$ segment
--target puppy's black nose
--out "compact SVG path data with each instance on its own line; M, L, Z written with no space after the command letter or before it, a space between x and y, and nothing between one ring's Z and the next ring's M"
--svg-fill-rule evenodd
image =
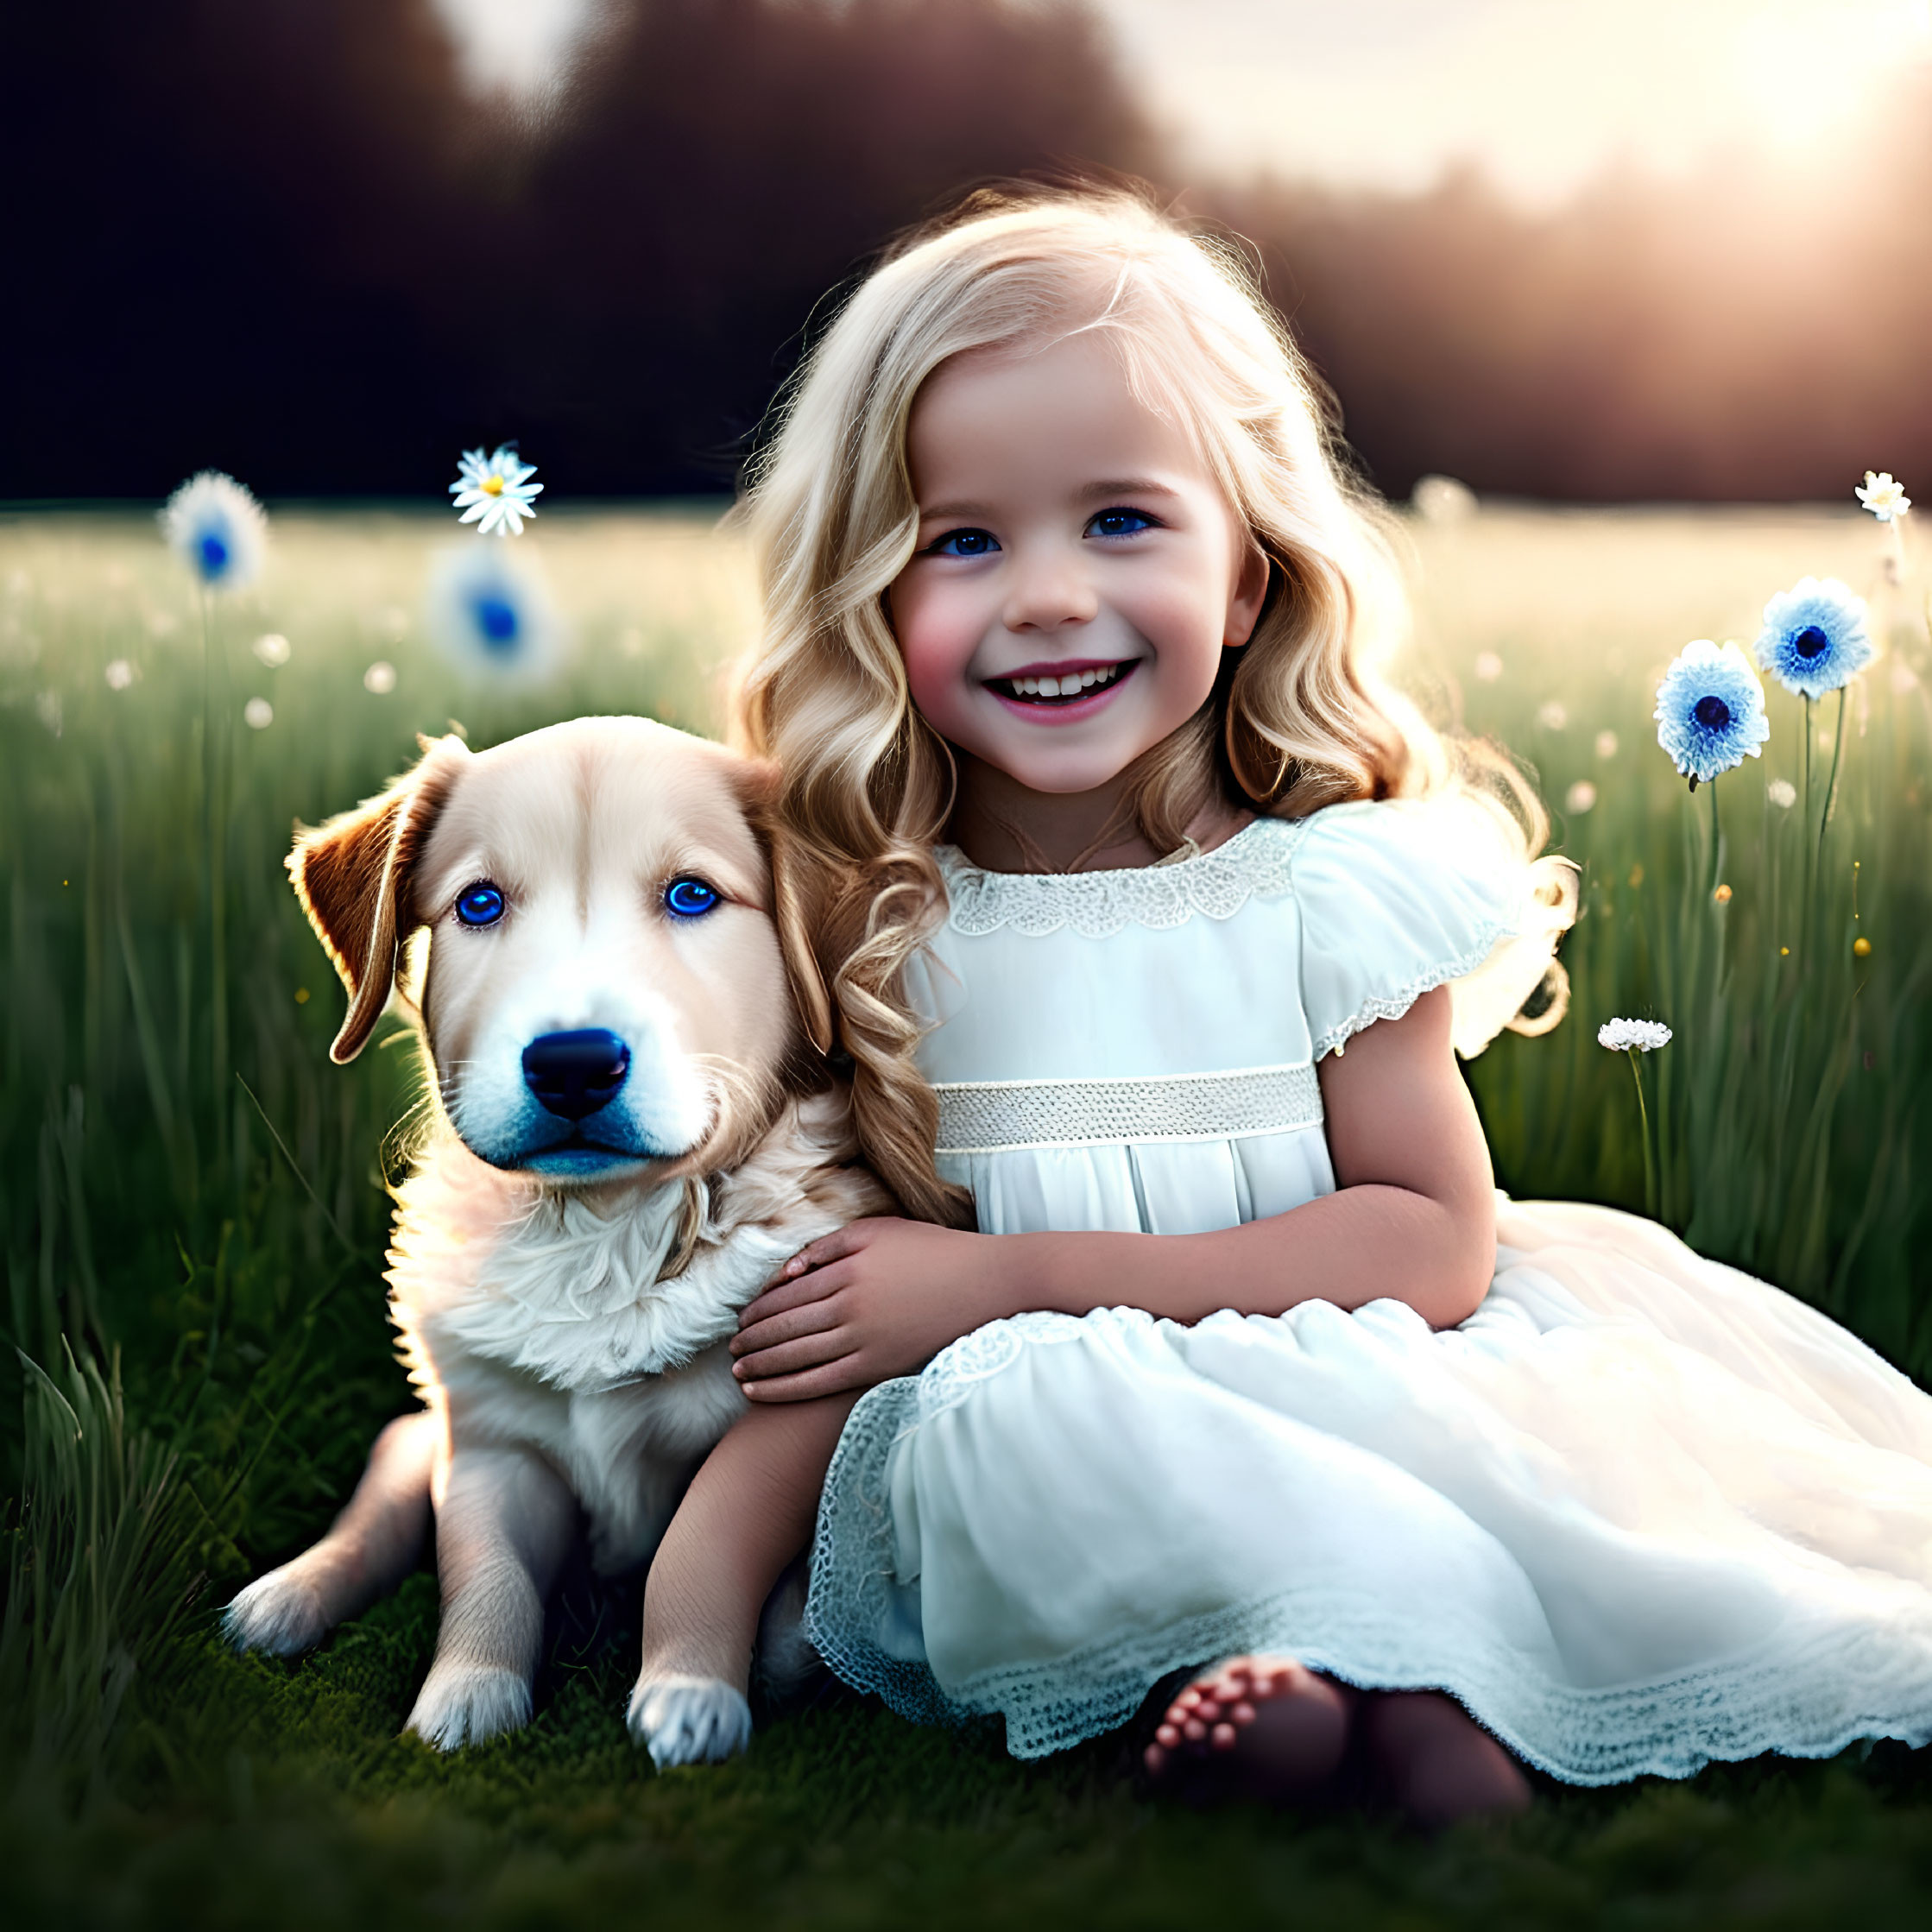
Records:
M549 1033L533 1040L522 1051L521 1064L526 1085L544 1108L565 1119L578 1121L598 1111L613 1099L626 1080L631 1056L628 1048L618 1036L606 1029L594 1028Z

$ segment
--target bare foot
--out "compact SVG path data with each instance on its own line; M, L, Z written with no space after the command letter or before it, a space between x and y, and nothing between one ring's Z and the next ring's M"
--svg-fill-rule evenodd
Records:
M1364 1697L1358 1724L1369 1761L1386 1796L1420 1828L1436 1831L1469 1815L1515 1814L1526 1809L1532 1800L1530 1786L1510 1754L1451 1698L1435 1691L1378 1693Z
M1155 1787L1199 1802L1248 1798L1279 1803L1307 1800L1321 1793L1334 1779L1347 1751L1352 1693L1289 1658L1237 1656L1188 1685L1169 1706L1143 1758Z

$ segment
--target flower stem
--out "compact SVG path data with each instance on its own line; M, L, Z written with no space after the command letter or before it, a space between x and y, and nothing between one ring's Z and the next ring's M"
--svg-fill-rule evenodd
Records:
M1645 1214L1653 1221L1658 1218L1658 1190L1656 1157L1641 1074L1641 1064L1638 1051L1634 1046L1626 1049L1635 1082L1639 1114L1644 1161Z
M1810 832L1812 755L1814 734L1813 712L1814 700L1808 696L1803 699L1803 830L1801 836L1802 894L1805 926L1805 944L1809 946L1813 926L1813 868Z
M1709 851L1706 893L1707 903L1714 904L1717 887L1720 881L1721 837L1720 826L1718 801L1714 779L1706 787L1709 798L1710 818Z
M212 593L204 586L200 596L203 641L203 727L204 879L208 898L211 954L211 1067L215 1109L213 1127L218 1161L222 1158L227 1138L224 1128L229 1102L229 1048L225 946L225 787L217 729L218 710L224 710L216 689L217 657Z
M1825 832L1834 799L1835 789L1842 749L1847 686L1841 685L1840 689L1833 757L1817 832L1817 868L1822 874Z

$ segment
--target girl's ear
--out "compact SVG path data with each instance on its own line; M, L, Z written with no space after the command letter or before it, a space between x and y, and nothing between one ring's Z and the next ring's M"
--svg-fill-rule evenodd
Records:
M1244 532L1245 548L1230 597L1223 638L1224 647L1240 647L1248 643L1265 605L1270 581L1271 565L1266 552L1252 536Z
M350 1008L330 1051L335 1064L346 1064L362 1050L389 998L400 947L416 922L410 898L414 871L432 827L470 753L461 740L452 736L438 740L418 739L424 754L417 767L377 797L317 828L297 827L295 846L286 862L297 896L350 994Z
M837 1036L830 997L812 939L824 895L818 879L818 869L805 848L779 816L776 801L780 787L776 767L762 761L746 761L742 792L747 812L765 849L770 868L773 893L772 916L787 976L803 1028L817 1052L828 1057L834 1050Z

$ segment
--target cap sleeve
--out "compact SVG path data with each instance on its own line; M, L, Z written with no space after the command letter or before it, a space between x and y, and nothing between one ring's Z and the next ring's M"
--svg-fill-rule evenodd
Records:
M1535 1032L1554 1026L1567 1005L1567 980L1554 959L1556 944L1575 916L1575 868L1558 857L1525 862L1487 805L1468 797L1440 800L1351 804L1329 807L1312 818L1295 856L1293 882L1302 920L1302 991L1317 1061L1377 1020L1399 1018L1423 994L1446 983L1453 988L1452 1043L1465 1058L1480 1053L1505 1026Z

